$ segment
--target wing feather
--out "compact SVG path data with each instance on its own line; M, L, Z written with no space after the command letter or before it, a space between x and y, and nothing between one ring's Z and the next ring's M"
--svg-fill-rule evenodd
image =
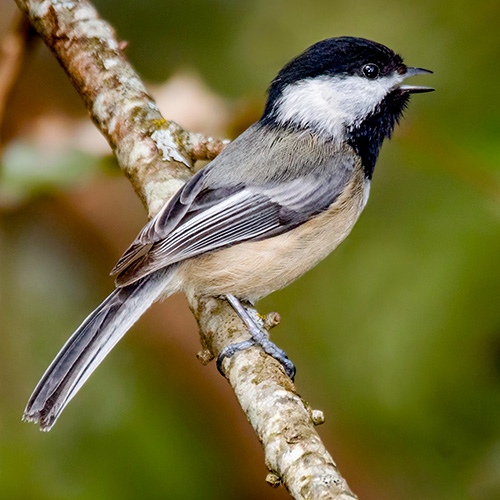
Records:
M294 228L327 209L342 192L349 180L352 169L337 170L329 177L307 175L290 181L259 186L253 185L240 185L211 188L205 185L203 171L196 174L161 211L158 215L147 224L113 269L112 274L118 274L116 281L118 286L125 286L154 271L192 257L250 240L256 241L281 234Z

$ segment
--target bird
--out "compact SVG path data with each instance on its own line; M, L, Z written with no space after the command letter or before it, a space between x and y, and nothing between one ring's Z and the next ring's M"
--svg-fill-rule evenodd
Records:
M295 367L282 350L275 346L249 313L245 304L251 304L296 280L328 255L347 237L367 203L374 169L384 139L389 138L408 104L411 94L430 92L434 88L403 84L407 78L433 72L422 68L406 66L401 56L382 44L359 37L341 36L318 41L286 64L271 82L262 117L233 141L212 161L193 175L144 227L110 272L115 277L115 290L87 317L62 348L39 382L29 400L23 415L24 420L39 423L42 430L50 430L68 403L115 345L149 307L156 301L181 290L188 296L220 296L226 298L250 330L251 338L247 341L229 346L219 355L218 366L222 372L222 360L251 345L257 345L280 361L289 377L294 378Z

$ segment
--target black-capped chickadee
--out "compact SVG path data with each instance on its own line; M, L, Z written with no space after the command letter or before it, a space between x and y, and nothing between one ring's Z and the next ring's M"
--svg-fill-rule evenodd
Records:
M238 300L253 302L289 284L314 266L336 248L348 235L367 202L373 171L383 140L390 135L408 102L410 94L431 91L429 87L401 85L406 78L431 71L406 66L401 57L383 45L362 38L340 37L318 42L287 64L272 82L263 116L235 140L214 160L193 176L143 229L112 270L116 277L116 289L84 321L63 347L40 381L30 399L24 414L26 420L38 422L43 430L49 430L68 403L107 354L154 301L182 290L188 295L225 296L250 328L253 340L226 349L221 356L228 357L254 342L281 361L290 376L294 375L294 367L283 352L273 345Z

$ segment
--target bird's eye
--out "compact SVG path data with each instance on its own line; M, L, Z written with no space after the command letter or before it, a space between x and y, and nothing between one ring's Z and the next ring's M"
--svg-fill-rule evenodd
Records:
M380 71L378 66L375 64L371 63L363 66L362 71L364 76L369 79L374 79L378 76Z

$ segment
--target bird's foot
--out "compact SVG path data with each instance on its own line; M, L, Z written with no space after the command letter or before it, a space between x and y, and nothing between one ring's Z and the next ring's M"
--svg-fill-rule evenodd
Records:
M263 341L253 337L248 340L233 344L230 345L224 348L217 359L217 369L224 377L225 374L222 368L222 363L225 358L229 358L238 352L246 349L252 346L256 345L260 347L268 354L278 361L280 362L289 378L293 381L296 373L296 369L292 361L288 357L286 353L267 338Z
M252 336L248 340L230 345L224 348L218 357L217 362L218 371L225 376L222 367L222 363L225 358L231 357L238 352L254 345L260 346L264 351L275 359L280 362L289 378L293 381L296 373L296 369L293 363L288 357L286 353L272 342L269 338L267 332L262 329L254 320L238 299L232 295L228 295L227 298L229 302L250 330Z

